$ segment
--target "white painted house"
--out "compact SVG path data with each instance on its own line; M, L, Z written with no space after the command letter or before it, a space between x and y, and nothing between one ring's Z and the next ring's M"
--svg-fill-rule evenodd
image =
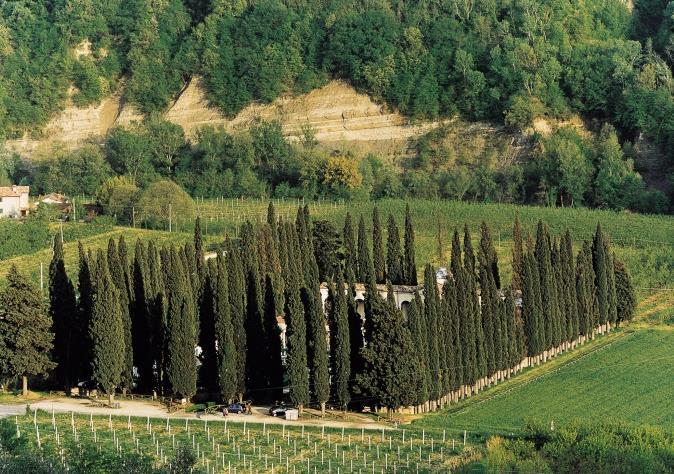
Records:
M29 209L29 186L21 186L14 185L10 186L0 187L0 218L19 218L27 216Z

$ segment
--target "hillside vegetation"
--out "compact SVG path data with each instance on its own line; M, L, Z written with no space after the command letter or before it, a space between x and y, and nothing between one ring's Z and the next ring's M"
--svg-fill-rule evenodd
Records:
M563 2L499 2L448 0L437 2L359 2L337 0L325 3L265 1L237 2L171 0L159 3L137 0L130 2L89 0L77 2L4 2L0 11L0 135L15 138L39 132L65 105L94 106L115 93L150 123L112 132L104 151L88 148L84 160L99 163L99 185L106 173L129 174L142 186L160 175L178 181L195 195L353 196L371 178L369 197L415 196L623 208L660 213L671 205L660 191L648 190L633 166L645 140L661 148L648 174L659 189L667 191L671 166L670 147L674 135L669 14L664 1L639 2L632 11L623 1L588 1L576 6ZM182 131L158 122L195 75L200 77L208 102L231 118L252 102L269 103L282 96L307 92L339 77L413 121L455 117L493 122L515 131L526 129L543 117L561 124L580 113L598 134L587 137L563 127L544 140L535 139L535 153L513 158L500 144L481 147L468 142L457 150L443 142L446 129L415 144L410 162L395 163L394 173L374 157L358 157L358 166L348 166L354 151L341 149L336 157L314 151L315 135L310 129L301 130L301 147L282 146L274 136L254 130L241 136L211 131L198 134L189 147ZM41 190L55 190L32 169L2 158L4 180L26 179ZM227 185L203 184L208 175ZM67 161L70 157L59 153L56 160ZM91 193L76 185L76 192Z

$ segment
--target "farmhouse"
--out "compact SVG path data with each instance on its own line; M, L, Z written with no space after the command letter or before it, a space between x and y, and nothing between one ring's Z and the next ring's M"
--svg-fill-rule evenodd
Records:
M0 187L0 218L18 218L25 217L29 211L29 186L21 186L14 185L8 186Z

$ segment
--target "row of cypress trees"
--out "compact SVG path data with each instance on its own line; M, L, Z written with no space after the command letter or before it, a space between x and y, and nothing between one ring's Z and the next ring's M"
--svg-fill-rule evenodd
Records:
M423 299L419 285L406 316L395 304L392 284L417 285L413 224L407 207L402 249L395 219L388 217L386 253L378 209L372 213L372 247L363 217L359 220L357 237L349 214L343 226L343 258L328 283L328 299L322 302L317 254L324 250L314 246L314 227L307 207L299 208L295 222L279 221L270 203L266 224L245 223L238 240L226 240L216 258L205 260L198 219L193 242L180 247L138 242L130 259L124 239L109 242L107 252L86 253L81 245L77 292L66 275L62 245L56 240L50 272L50 310L55 329L54 351L59 382L68 390L77 381L90 380L109 394L130 389L188 398L200 391L218 394L224 402L249 396L259 401L277 399L286 386L291 403L301 408L313 402L324 408L330 399L340 406L369 403L390 408L413 405L429 410L510 375L524 357L543 358L583 335L591 336L596 327L628 318L633 312L633 291L625 267L613 257L599 226L593 242L584 244L574 260L569 232L558 242L540 222L535 243L527 236L525 250L519 220L515 221L512 286L502 290L497 255L488 226L483 223L477 253L473 250L470 232L464 227L463 247L457 230L452 239L451 277L440 287L430 264L424 268ZM355 302L356 282L365 283L365 314L362 319ZM378 282L388 284L386 300L379 296Z

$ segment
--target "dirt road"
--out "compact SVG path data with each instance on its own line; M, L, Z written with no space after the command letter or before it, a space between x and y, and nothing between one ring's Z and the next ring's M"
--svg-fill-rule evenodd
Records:
M179 412L172 414L168 414L164 406L156 402L119 400L120 408L115 409L93 405L89 400L63 397L35 402L30 404L31 409L38 409L50 412L71 412L98 415L104 415L127 416L145 418L161 418L182 419L189 418L196 419L196 413ZM291 421L269 416L265 407L254 407L252 415L230 414L227 418L227 422L239 422L277 424L315 426L322 426L338 428L366 429L371 430L391 429L392 426L374 422L365 417L358 421L344 421L303 418L297 421ZM225 421L224 417L220 415L206 415L199 418L211 421ZM2 413L4 406L0 405L0 413Z

